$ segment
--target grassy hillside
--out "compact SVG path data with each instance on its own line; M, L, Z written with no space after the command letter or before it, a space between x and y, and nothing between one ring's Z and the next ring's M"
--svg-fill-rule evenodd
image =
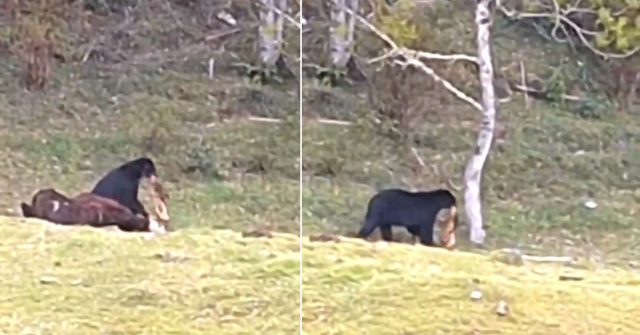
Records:
M640 176L640 120L637 105L625 113L616 113L614 107L603 102L609 70L606 64L596 61L589 52L553 42L528 25L511 22L497 15L491 31L497 96L507 97L508 81L521 81L521 69L527 73L527 80L539 80L554 94L571 94L586 98L586 102L578 104L559 101L548 102L512 92L511 100L498 105L494 144L481 181L488 248L506 246L532 249L536 252L587 255L595 260L612 259L623 262L638 258L640 233L635 219L638 212ZM366 84L355 80L332 87L321 86L308 76L304 85L305 101L303 135L304 158L303 213L304 230L310 234L322 232L349 234L357 231L365 215L367 201L380 189L395 187L418 189L450 188L462 200L463 173L476 141L481 117L480 113L454 96L425 74L409 67L405 69L387 64L367 64L366 60L382 54L383 42L361 26L357 31L356 52L360 69L368 78ZM473 13L464 0L413 5L408 11L399 6L391 13L374 21L402 39L409 47L439 53L475 53L475 34ZM467 94L479 100L480 90L475 69L460 62L426 61L427 65ZM315 118L338 119L352 124L340 125L315 122ZM326 18L318 14L308 19L319 27L327 25ZM320 43L308 45L310 55L318 55ZM584 205L589 199L597 203L597 209L588 209ZM468 236L464 225L459 237ZM420 167L415 151L426 166ZM397 238L407 240L402 231Z
M518 108L515 101L512 106L505 106L501 111L502 122L509 128L509 137L495 146L487 166L483 182L486 223L489 227L487 247L512 246L536 248L537 252L578 254L590 254L594 257L638 258L638 229L634 220L638 207L639 164L640 148L635 139L640 135L640 123L636 117L624 117L601 120L585 120L569 115L564 111L540 107L527 111ZM459 185L475 135L474 123L451 123L444 121L422 127L423 144L415 147L430 167L416 174L412 173L414 162L409 146L385 138L371 127L357 125L346 127L309 123L303 130L305 145L305 164L314 175L307 177L303 189L303 212L304 228L307 233L326 232L348 234L357 231L364 217L367 201L379 189L386 187L423 188L447 187L448 178ZM583 202L593 199L599 206L592 210L585 207ZM458 236L466 237L465 225ZM407 237L402 230L398 230L400 239ZM454 192L461 200L462 192Z
M150 239L138 234L128 234L88 228L74 228L55 226L41 221L0 217L0 234L4 236L0 248L0 334L66 334L70 335L117 334L294 334L299 326L299 240L295 235L277 234L272 238L243 238L239 232L191 228Z
M257 20L247 12L248 2L170 2L153 0L140 3L110 2L113 8L92 9L64 1L48 2L40 7L33 2L21 2L27 14L11 19L11 15L0 15L0 152L0 214L19 215L19 203L30 199L37 189L53 187L68 195L90 190L97 180L109 170L132 158L144 155L153 158L170 195L169 209L176 229L194 226L242 230L255 227L291 232L298 232L298 172L299 142L297 81L293 78L265 85L254 84L241 67L257 61ZM25 90L22 60L15 51L28 36L25 32L38 33L38 24L49 25L58 33L52 42L59 57L51 59L51 77L43 90ZM230 12L241 24L233 29L211 16ZM279 124L249 121L247 115L283 119ZM298 35L286 30L287 52L294 50ZM50 13L54 10L70 12L68 20L61 20ZM207 65L212 58L215 62L215 76L209 78ZM207 38L218 33L226 33L216 38Z
M250 10L251 1L174 1L154 0L138 2L122 1L19 1L20 16L0 8L0 216L0 264L0 334L294 334L299 326L299 240L293 235L274 234L274 238L243 238L240 233L254 228L293 233L299 231L299 143L297 78L286 78L279 83L256 84L245 69L257 63L257 17ZM18 203L29 200L36 190L50 186L70 196L89 189L109 170L130 159L143 155L151 157L170 196L168 206L175 232L149 241L137 234L121 234L87 228L70 229L22 219ZM52 45L51 74L43 90L25 90L24 63L18 51L45 30ZM298 35L287 28L285 53L297 54ZM216 18L219 14L232 15L239 24L232 28ZM253 122L248 116L278 118L283 123ZM216 64L212 78L209 74L209 64ZM298 66L287 57L287 64L295 70ZM143 201L150 206L144 190Z
M344 239L340 242L309 242L306 238L303 242L303 325L305 334L548 334L637 334L640 330L640 324L634 316L640 308L640 274L620 270L593 269L581 260L573 267L544 264L511 265L499 261L500 257L422 247L412 247L406 244L368 243L355 239ZM502 299L507 304L509 313L505 316L496 315L497 307ZM478 290L484 294L480 300L471 300L471 292ZM580 281L561 281L560 276L584 278Z

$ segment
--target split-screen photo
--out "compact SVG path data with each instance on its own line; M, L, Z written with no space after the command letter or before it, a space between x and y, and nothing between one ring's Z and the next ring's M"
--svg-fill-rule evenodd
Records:
M638 229L636 217L640 176L640 15L632 4L539 1L289 0L6 0L0 3L0 258L0 334L318 334L640 334L633 310L640 310Z

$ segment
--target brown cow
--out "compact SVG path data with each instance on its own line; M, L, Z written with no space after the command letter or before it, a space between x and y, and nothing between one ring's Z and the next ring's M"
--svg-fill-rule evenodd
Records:
M53 189L49 188L40 190L33 196L31 205L22 202L21 206L24 217L33 217L64 225L88 225L95 227L117 226L124 231L149 231L164 232L168 219L167 209L163 197L159 197L153 192L156 212L160 222L150 218L146 218L134 215L132 211L126 207L113 200L90 193L83 193L73 198L69 198Z

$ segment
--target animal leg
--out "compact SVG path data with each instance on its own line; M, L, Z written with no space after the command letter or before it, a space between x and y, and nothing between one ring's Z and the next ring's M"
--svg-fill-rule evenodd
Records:
M433 246L433 226L435 218L435 216L431 221L427 221L420 226L420 243L426 246Z
M136 199L135 202L135 206L133 209L133 213L136 215L140 214L141 215L145 218L148 218L149 216L149 215L144 208L144 207L138 199Z
M412 238L412 244L414 245L416 244L420 234L420 226L406 226L407 231L411 234Z
M137 217L135 217L131 219L124 222L118 223L118 228L123 231L128 232L132 232L147 231L149 225L147 220Z
M390 225L386 225L380 227L381 236L384 241L391 242L393 238L392 233L392 226Z
M33 210L32 212L32 207L25 203L21 203L21 206L20 204L23 214L23 216L28 218L30 217L34 217Z
M412 245L414 245L418 243L419 239L419 235L412 235Z
M358 233L358 237L363 239L366 238L373 233L373 232L378 226L377 222L374 220L367 220L364 225L360 230Z

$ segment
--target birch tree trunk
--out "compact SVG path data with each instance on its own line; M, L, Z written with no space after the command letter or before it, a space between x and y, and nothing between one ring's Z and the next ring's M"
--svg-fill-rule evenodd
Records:
M490 38L491 16L489 8L491 0L477 0L476 15L475 19L477 27L477 46L479 62L479 77L481 83L483 115L481 127L474 151L465 171L464 177L465 187L465 210L470 230L470 241L476 244L484 244L485 232L483 228L483 220L480 193L483 168L490 151L494 133L495 121L495 98L493 82L493 70L490 45Z
M274 66L280 57L282 48L284 24L284 15L287 10L287 0L260 0L261 7L259 14L260 19L259 32L259 43L260 51L259 53L262 64L269 67Z
M358 5L358 0L331 0L331 7L330 46L331 62L334 67L341 68L345 68L352 55L356 17L353 13L357 13Z

